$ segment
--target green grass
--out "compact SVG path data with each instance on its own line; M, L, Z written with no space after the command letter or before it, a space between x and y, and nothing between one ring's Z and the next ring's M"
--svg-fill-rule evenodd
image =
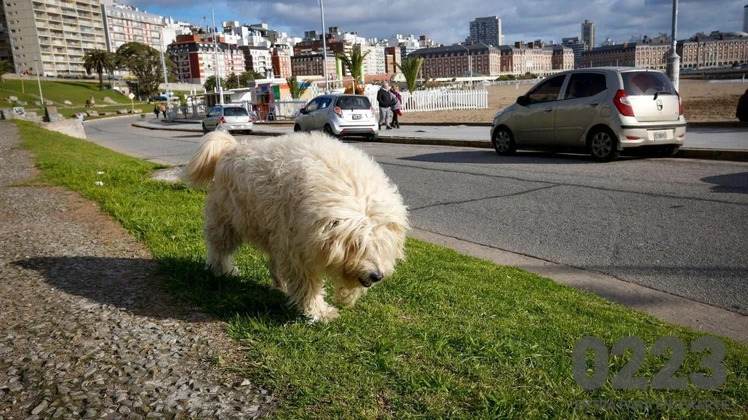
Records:
M571 354L576 341L587 335L601 337L609 348L620 336L640 336L650 347L658 337L676 336L688 343L703 334L670 324L526 272L465 256L441 247L414 240L407 241L408 260L400 264L396 275L374 288L352 309L342 309L340 318L328 324L307 324L271 286L265 258L246 246L236 259L242 278L214 278L203 270L205 250L201 236L203 193L185 187L154 182L146 178L157 166L42 129L25 122L18 122L26 147L35 154L44 182L68 187L95 201L150 249L172 292L180 298L228 322L230 333L247 355L246 365L234 366L256 383L271 390L279 403L273 415L280 418L540 418L573 417L746 418L748 347L726 339L728 382L716 390L687 389L676 391L611 389L610 376L604 388L587 392L573 380ZM726 411L696 411L652 405L650 409L621 407L574 409L579 400L649 401L710 400L725 402ZM638 374L649 378L662 367L667 358L649 356ZM698 371L699 355L689 354L679 376ZM611 372L619 371L629 356L611 359Z
M57 107L62 107L65 100L72 102L72 106L83 107L86 100L93 96L97 105L102 105L104 97L109 97L118 103L130 105L130 100L119 92L110 90L100 91L98 83L82 82L76 82L42 81L42 94L46 100L52 100ZM36 108L33 101L39 101L39 88L36 78L30 77L22 80L18 79L4 79L0 84L0 99L4 100L11 96L16 96L22 101L26 101L28 109ZM14 105L5 101L6 106Z

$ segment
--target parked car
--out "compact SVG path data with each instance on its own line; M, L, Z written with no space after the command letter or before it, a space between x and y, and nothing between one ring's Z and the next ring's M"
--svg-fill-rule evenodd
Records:
M665 74L655 70L615 67L601 67L567 71L546 78L517 99L516 103L497 113L492 122L491 139L496 152L501 155L514 153L517 148L587 150L597 161L611 161L616 159L623 149L643 147L656 148L660 155L674 155L685 140L686 126L681 98Z
M204 133L216 130L219 125L222 129L229 132L236 132L240 131L247 132L252 132L253 128L253 120L244 106L236 104L227 104L223 105L216 105L209 111L202 123L202 128Z
M328 94L316 97L309 102L300 112L295 120L294 131L303 131L322 130L333 137L354 136L363 136L371 140L377 139L379 130L377 115L368 98L362 95L342 94Z

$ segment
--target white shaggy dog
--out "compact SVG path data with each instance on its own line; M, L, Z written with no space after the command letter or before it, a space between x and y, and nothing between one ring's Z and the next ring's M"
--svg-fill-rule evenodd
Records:
M397 260L402 258L408 224L406 208L398 191L375 161L361 150L319 133L305 134L299 133L240 144L228 133L213 132L204 136L204 142L186 168L183 177L193 188L211 185L206 199L204 233L208 249L207 263L216 274L238 274L230 259L242 242L248 242L270 256L270 271L276 286L307 316L314 320L328 321L338 316L338 311L324 301L324 277L332 278L335 304L352 306L364 290L393 272Z

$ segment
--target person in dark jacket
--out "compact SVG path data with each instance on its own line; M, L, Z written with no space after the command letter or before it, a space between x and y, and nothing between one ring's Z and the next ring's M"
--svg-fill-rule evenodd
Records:
M748 122L748 88L744 93L739 99L736 111L736 116L740 122Z
M386 129L391 129L390 122L390 118L392 111L391 107L394 105L393 96L389 91L389 87L390 87L388 82L384 82L381 87L377 94L377 100L379 105L380 113L379 126L381 130L382 125L385 125Z

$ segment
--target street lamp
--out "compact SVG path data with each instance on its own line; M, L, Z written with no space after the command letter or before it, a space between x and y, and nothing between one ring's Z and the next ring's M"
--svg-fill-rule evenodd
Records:
M465 49L466 50L469 67L470 79L470 85L472 89L473 84L472 80L473 76L472 65L472 61L470 56L468 47L465 47L467 46L460 44L456 44L459 46Z
M327 69L327 58L326 37L326 33L324 17L324 9L323 0L318 0L320 7L322 30L323 52L323 71L325 82L325 93L330 93L329 86L328 76Z
M219 102L222 106L224 103L223 92L222 90L220 74L220 68L218 58L217 32L217 27L215 26L215 22L214 9L211 7L213 30L214 58L215 58L216 70L216 83L218 88L219 96Z
M40 80L40 76L37 63L38 59L39 58L35 57L33 58L34 62L35 71L37 75L38 86L39 88L40 101L42 109L45 109L45 105L43 96L41 83Z
M678 90L679 86L679 76L680 58L676 52L677 44L676 35L678 8L678 0L673 0L672 23L672 46L668 60L668 73L675 89Z

